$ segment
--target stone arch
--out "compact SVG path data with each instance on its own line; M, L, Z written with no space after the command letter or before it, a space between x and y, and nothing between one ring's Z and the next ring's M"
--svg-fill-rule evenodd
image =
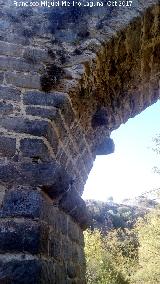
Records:
M85 283L85 263L83 251L83 236L82 231L88 225L88 218L85 204L81 197L86 180L95 158L96 154L107 154L114 151L114 144L110 137L111 131L159 99L159 68L160 64L159 11L159 1L135 1L132 9L123 7L118 9L114 7L107 10L102 6L100 15L96 9L90 10L70 9L66 11L61 8L51 12L50 8L43 7L35 9L11 7L12 2L2 2L2 25L0 47L0 85L1 110L0 125L1 134L0 141L0 178L1 182L0 193L0 214L1 218L0 233L0 260L2 267L0 278L4 283L21 282L23 277L23 283ZM21 271L19 276L16 271Z

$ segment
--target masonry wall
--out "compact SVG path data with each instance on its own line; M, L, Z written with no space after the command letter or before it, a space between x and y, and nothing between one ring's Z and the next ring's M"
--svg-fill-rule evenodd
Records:
M2 10L0 52L0 84L0 129L1 133L0 140L0 221L0 283L85 283L85 268L83 232L87 225L88 218L84 201L80 197L87 175L87 171L84 164L79 161L81 155L85 150L85 159L90 156L86 165L91 168L92 156L83 137L83 132L75 115L70 98L66 92L59 92L47 87L56 80L61 72L61 68L54 64L53 55L49 48L44 48L39 44L35 45L29 40L33 40L33 35L30 37L21 23L25 19L19 15L22 11L13 9L5 2ZM52 67L53 82L47 74ZM37 17L35 12L35 22Z
M83 230L88 226L88 215L84 201L81 197L86 180L91 169L96 155L107 154L114 152L114 144L110 137L111 131L156 101L159 97L159 8L158 1L133 1L133 9L123 7L106 9L65 9L31 8L13 7L13 1L1 1L0 68L0 179L0 283L85 283L85 264L83 248Z
M0 251L1 255L0 264L0 275L1 283L85 283L85 277L84 273L85 265L83 249L83 235L79 226L74 222L70 216L62 211L48 199L46 195L31 188L25 187L15 188L6 193L3 202L1 215L2 214L3 218L1 221L0 234Z

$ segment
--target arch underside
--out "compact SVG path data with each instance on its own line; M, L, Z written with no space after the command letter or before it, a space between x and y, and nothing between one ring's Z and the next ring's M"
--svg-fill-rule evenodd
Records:
M159 1L134 1L132 9L127 8L111 9L102 9L100 15L95 8L91 13L88 9L79 14L78 10L69 10L62 13L62 8L53 12L49 9L35 10L10 7L10 0L6 3L2 1L2 25L0 41L0 108L1 112L0 117L0 214L1 218L0 233L0 261L3 267L2 280L6 281L16 277L14 273L15 267L21 267L25 276L25 264L30 266L31 282L26 278L25 283L73 283L85 283L84 274L85 264L83 252L83 240L82 231L88 225L88 217L84 201L81 198L85 182L92 167L96 154L107 154L114 151L114 145L110 137L111 132L129 119L133 117L158 100L160 96L159 76L160 72L160 10ZM66 240L72 254L66 252ZM12 241L17 236L19 245Z

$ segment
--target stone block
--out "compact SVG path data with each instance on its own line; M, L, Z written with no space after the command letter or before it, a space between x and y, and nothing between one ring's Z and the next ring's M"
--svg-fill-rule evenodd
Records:
M6 183L16 185L26 185L37 186L41 187L44 192L52 198L54 198L62 194L63 193L68 190L71 179L68 175L63 168L62 168L54 161L50 162L44 162L39 164L27 163L22 163L8 164L4 165L2 163L0 166L0 181Z
M66 105L62 108L61 112L62 114L65 118L65 123L70 127L74 121L75 119L75 114L72 107L70 102L68 101Z
M41 139L37 139L25 138L20 141L20 150L23 156L27 157L40 159L44 160L48 160L49 158L49 154L47 146L44 143Z
M52 108L48 109L40 107L28 106L26 108L26 113L27 115L38 116L43 118L47 118L51 120L54 120L57 114L57 110L56 108Z
M42 199L40 194L41 193L35 190L37 189L33 189L26 187L22 187L16 188L16 187L11 190L6 191L3 201L2 208L2 213L3 217L20 217L37 218L40 216L40 212L42 203Z
M66 284L66 278L65 269L64 265L62 265L59 263L57 263L55 267L55 282L58 284L58 283L61 284Z
M149 8L148 8L145 14L144 21L144 40L151 40L154 35L153 31L154 29L154 14L153 14L151 9Z
M2 72L0 72L0 83L3 83L4 77L4 73Z
M149 48L144 49L142 53L143 68L142 71L143 73L142 74L145 81L146 79L147 83L150 79L151 73L151 59L153 52L153 47L149 47Z
M0 185L0 209L2 205L4 199L5 193L6 188L4 186ZM0 210L0 217L1 215L1 208Z
M20 260L12 258L5 261L0 260L0 283L5 284L39 284L40 282L41 265L39 261L36 259L25 259L25 255L23 260L23 258Z
M9 117L7 118L2 118L1 121L1 126L4 127L10 131L14 131L18 133L24 133L31 134L37 136L42 136L47 137L47 134L48 124L46 121L34 120L25 119L21 117Z
M65 139L66 139L68 143L68 141L69 137L68 139L69 134L68 134L65 124L65 120L64 122L60 114L61 113L57 113L57 114L54 121L57 129L59 139L61 139L61 142L62 140L65 145Z
M8 115L13 113L13 105L12 104L8 104L5 102L0 102L0 116Z
M0 41L0 54L11 56L20 57L22 55L23 51L23 47L19 45L14 44L5 42L4 41Z
M7 20L7 19L2 20L4 19L0 19L0 27L1 31L7 32L8 29L10 25L8 21Z
M152 65L154 73L159 73L160 65L160 43L158 43L154 46L153 55L153 67Z
M42 120L31 120L26 118L18 117L9 117L7 118L2 118L0 122L1 126L5 128L9 131L14 131L18 133L23 133L30 134L35 136L44 137L50 142L55 152L58 146L58 142L56 134L50 123L46 121Z
M84 247L82 246L83 247L78 247L78 264L80 265L82 272L82 274L84 270L82 269L84 268L86 263L85 264L85 260Z
M67 262L72 261L72 245L71 241L70 241L65 237L62 244L63 247L62 254L64 261Z
M57 260L61 260L62 256L61 249L61 241L60 236L55 234L55 232L53 232L50 234L49 249L49 253L50 257L52 257Z
M13 157L15 155L16 149L16 140L17 139L8 137L0 136L0 156L9 157Z
M84 164L85 164L85 167L88 173L88 175L93 166L93 158L90 153L89 153L87 149L84 151L84 152L83 156L82 156Z
M6 165L0 164L0 181L6 183L14 182L14 180L15 180L19 177L19 173L17 169L12 165Z
M52 106L57 108L61 108L67 101L67 95L64 93L59 92L49 93L34 91L29 91L24 94L24 103L27 105L37 105L48 106Z
M98 145L96 149L96 155L106 155L110 154L114 152L115 146L113 140L110 138L106 138L103 142Z
M39 254L40 252L43 256L44 255L48 256L49 254L49 233L50 229L48 225L49 224L43 223L41 223L40 228L40 237L39 250Z
M20 252L29 252L33 254L38 253L40 248L40 228L38 223L36 222L31 222L30 220L20 221L19 222L13 221L9 221L5 220L4 222L1 218L0 225L0 253L7 252L15 251Z
M84 140L84 134L80 126L79 125L75 125L72 129L72 135L73 135L75 142L76 140L77 145L79 145L80 141Z
M37 74L33 75L29 74L25 75L26 74L20 73L6 72L5 75L6 82L9 84L11 84L17 87L19 87L31 89L41 89L40 78L41 77Z
M0 98L6 100L20 101L21 97L20 99L21 92L18 89L4 86L0 86Z
M60 163L62 165L64 166L62 167L66 167L67 162L68 160L68 156L63 149L64 148L59 147L61 146L59 145L57 153L56 158L59 164Z
M45 195L43 191L43 197L44 197L43 199L41 211L41 220L42 220L48 224L50 227L51 225L52 231L53 229L55 233L56 232L59 230L58 215L57 209L58 208L54 207L53 202L52 200L48 198L47 194L46 193Z
M68 277L72 279L75 278L76 278L77 275L76 268L73 264L68 263L67 268L67 273Z
M52 257L52 259L41 260L42 267L41 274L41 281L38 283L46 284L48 283L53 284L57 284L55 277L55 262Z
M24 59L15 58L7 56L0 56L0 68L1 70L12 71L27 72L38 71L42 69L42 66L40 65L35 65L27 63Z
M74 242L72 245L72 259L73 263L74 263L78 262L79 258L79 248Z
M151 103L155 103L160 97L160 90L159 83L159 79L160 78L156 77L151 80L150 81L150 89L151 99Z
M59 229L62 234L67 235L68 233L68 216L63 212L59 212L58 217L58 225Z
M28 62L32 63L47 62L49 60L48 51L44 49L42 51L42 49L27 47L24 50L23 56Z
M71 220L68 220L68 237L72 240L70 241L78 242L79 240L79 228L76 223Z
M67 213L74 219L76 223L78 223L81 228L85 230L89 223L89 217L84 200L81 198L75 190L71 190L65 194L59 202L59 208L63 210Z

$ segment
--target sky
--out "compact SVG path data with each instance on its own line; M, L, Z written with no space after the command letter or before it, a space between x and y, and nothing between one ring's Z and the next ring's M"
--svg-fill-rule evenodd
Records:
M115 202L120 202L126 198L133 198L146 191L152 190L160 187L160 175L154 173L153 168L155 166L160 166L160 155L157 155L152 149L154 145L153 138L158 134L160 134L160 100L158 102L145 110L134 118L130 118L126 123L122 125L116 130L112 132L111 137L114 141L115 145L115 152L112 154L104 156L97 156L92 169L90 173L84 189L84 193L82 197L85 199L92 199L106 201L108 197L112 196Z

